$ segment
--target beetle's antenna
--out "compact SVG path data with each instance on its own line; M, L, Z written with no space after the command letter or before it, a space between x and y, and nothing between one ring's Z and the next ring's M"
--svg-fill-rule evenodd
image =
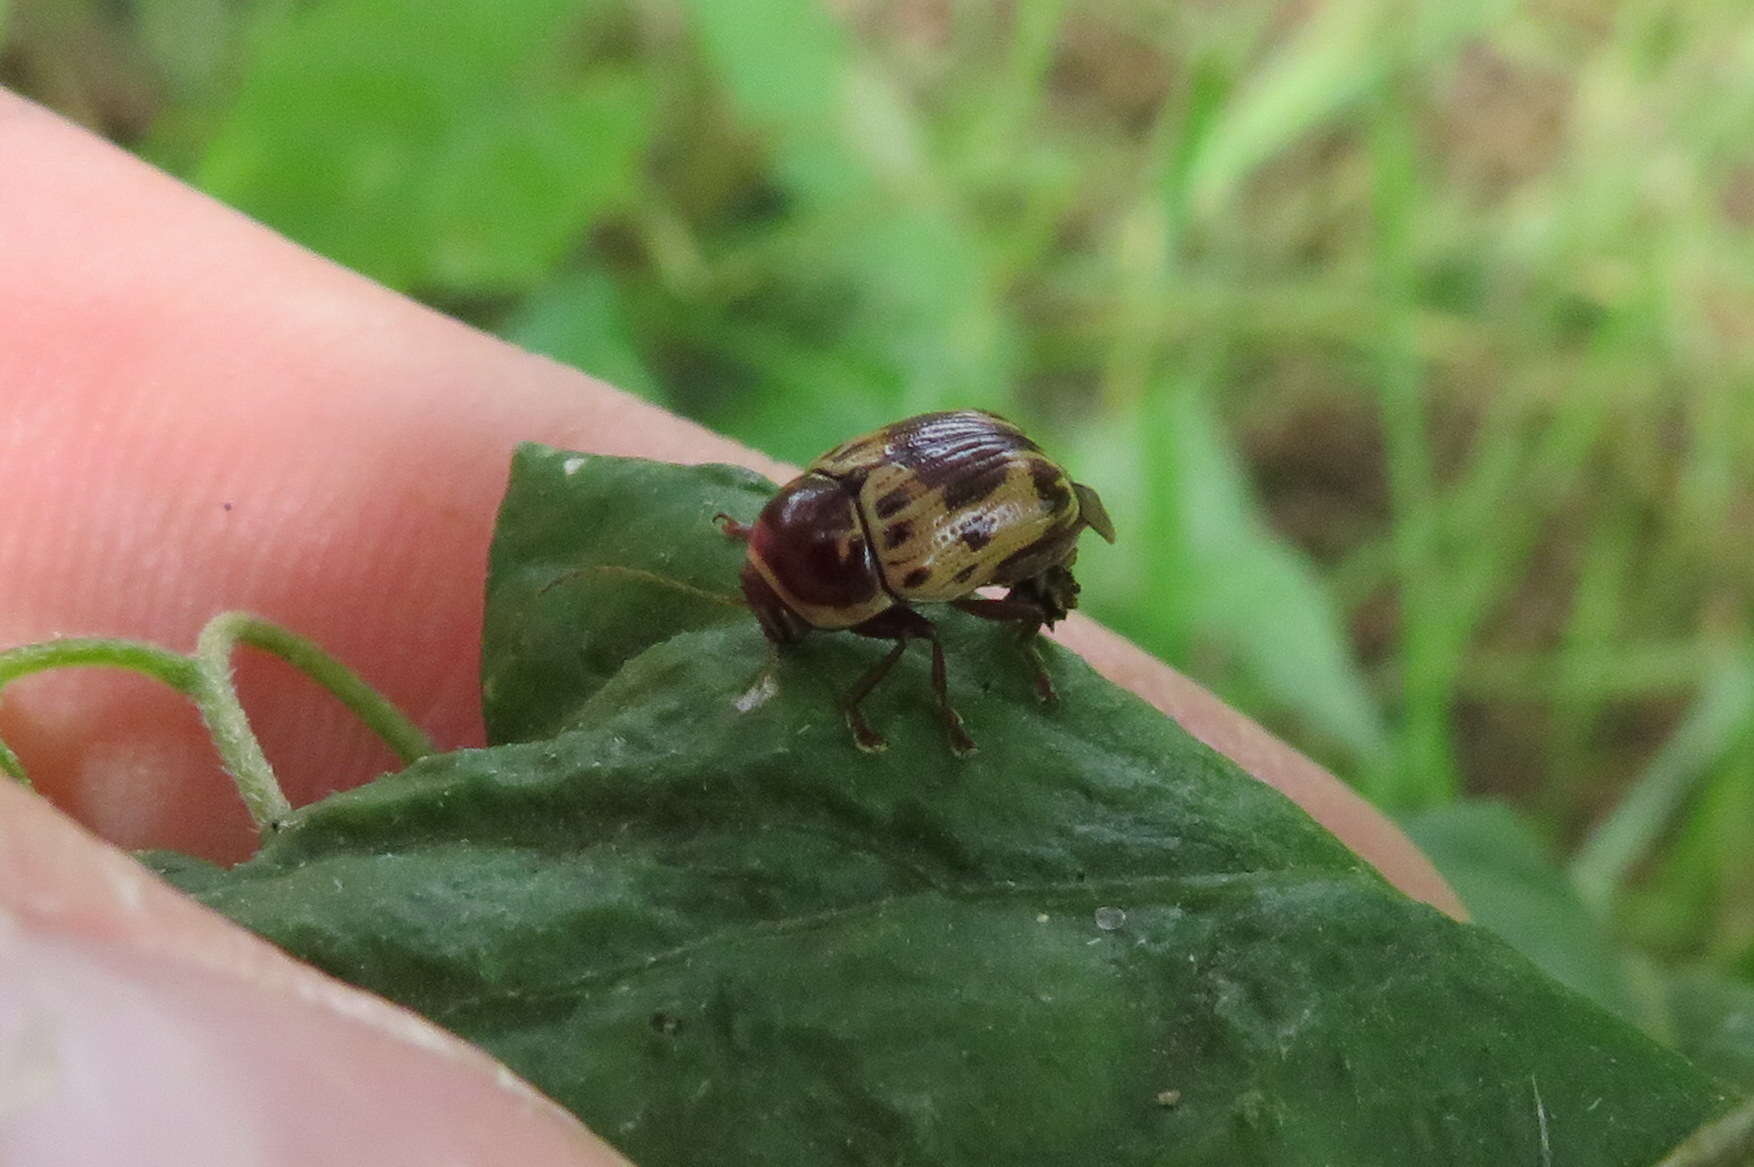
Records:
M712 520L726 536L740 541L747 542L753 529L751 525L742 522L725 512L718 512L713 515Z

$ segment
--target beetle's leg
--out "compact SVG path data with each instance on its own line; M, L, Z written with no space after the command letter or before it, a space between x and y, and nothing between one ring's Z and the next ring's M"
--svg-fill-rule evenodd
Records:
M889 652L856 683L844 702L844 712L858 748L866 752L879 752L887 748L887 741L867 723L860 708L862 702L901 657L907 646L909 634L904 630L896 636L896 642Z
M859 711L859 705L899 658L907 643L916 636L931 641L933 658L932 671L933 690L953 751L960 755L971 753L977 748L949 699L944 651L934 624L915 610L898 604L854 627L851 631L865 637L898 640L897 646L859 681L847 702L848 718L861 749L880 749L883 738L868 727ZM879 744L866 744L873 739Z
M1038 700L1045 705L1057 705L1059 698L1038 646L1040 624L1025 628L1020 643L1021 649L1030 666Z
M944 650L935 626L931 626L929 635L932 653L932 682L953 752L962 755L974 753L978 747L968 733L960 716L950 703L947 686L947 671Z
M730 515L724 512L717 512L713 517L713 521L727 537L746 542L753 529L751 525L740 522Z
M1008 597L1001 599L971 596L952 601L952 605L975 616L999 622L1015 622L1020 628L1020 647L1031 668L1034 685L1038 699L1045 704L1056 704L1059 698L1037 644L1038 633L1046 620L1041 604L1031 600Z

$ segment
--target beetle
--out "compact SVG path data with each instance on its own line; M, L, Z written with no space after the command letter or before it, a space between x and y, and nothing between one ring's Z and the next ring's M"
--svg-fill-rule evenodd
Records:
M856 746L876 752L887 744L862 715L860 705L917 637L931 643L933 691L954 752L965 755L977 748L949 700L944 650L935 625L914 606L945 603L979 617L1016 624L1042 702L1058 700L1034 639L1075 607L1079 588L1071 572L1081 531L1088 526L1112 544L1113 525L1096 491L1074 481L1013 423L987 411L963 410L916 415L844 442L821 455L774 495L751 524L715 514L725 533L748 544L740 578L743 593L767 639L776 646L790 645L814 630L845 630L864 637L894 640L896 645L858 680L842 703ZM995 585L1009 588L1003 599L977 595L977 589Z

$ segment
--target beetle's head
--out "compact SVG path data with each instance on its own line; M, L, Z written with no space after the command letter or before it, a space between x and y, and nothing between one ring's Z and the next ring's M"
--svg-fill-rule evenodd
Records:
M800 640L812 627L787 604L757 568L752 559L746 559L740 576L743 594L767 638L776 644L788 644Z
M852 498L839 481L809 472L778 490L749 529L747 556L741 576L743 593L769 639L781 645L796 641L812 629L832 630L852 627L894 603L883 588Z

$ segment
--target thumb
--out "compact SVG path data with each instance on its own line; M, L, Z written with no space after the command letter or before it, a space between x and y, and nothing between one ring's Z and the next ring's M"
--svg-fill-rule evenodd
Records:
M0 1161L12 1167L56 1167L99 1163L300 1165L370 1161L381 1164L502 1163L605 1165L626 1162L493 1059L400 1008L359 992L298 963L168 889L128 857L100 843L28 792L0 783Z

